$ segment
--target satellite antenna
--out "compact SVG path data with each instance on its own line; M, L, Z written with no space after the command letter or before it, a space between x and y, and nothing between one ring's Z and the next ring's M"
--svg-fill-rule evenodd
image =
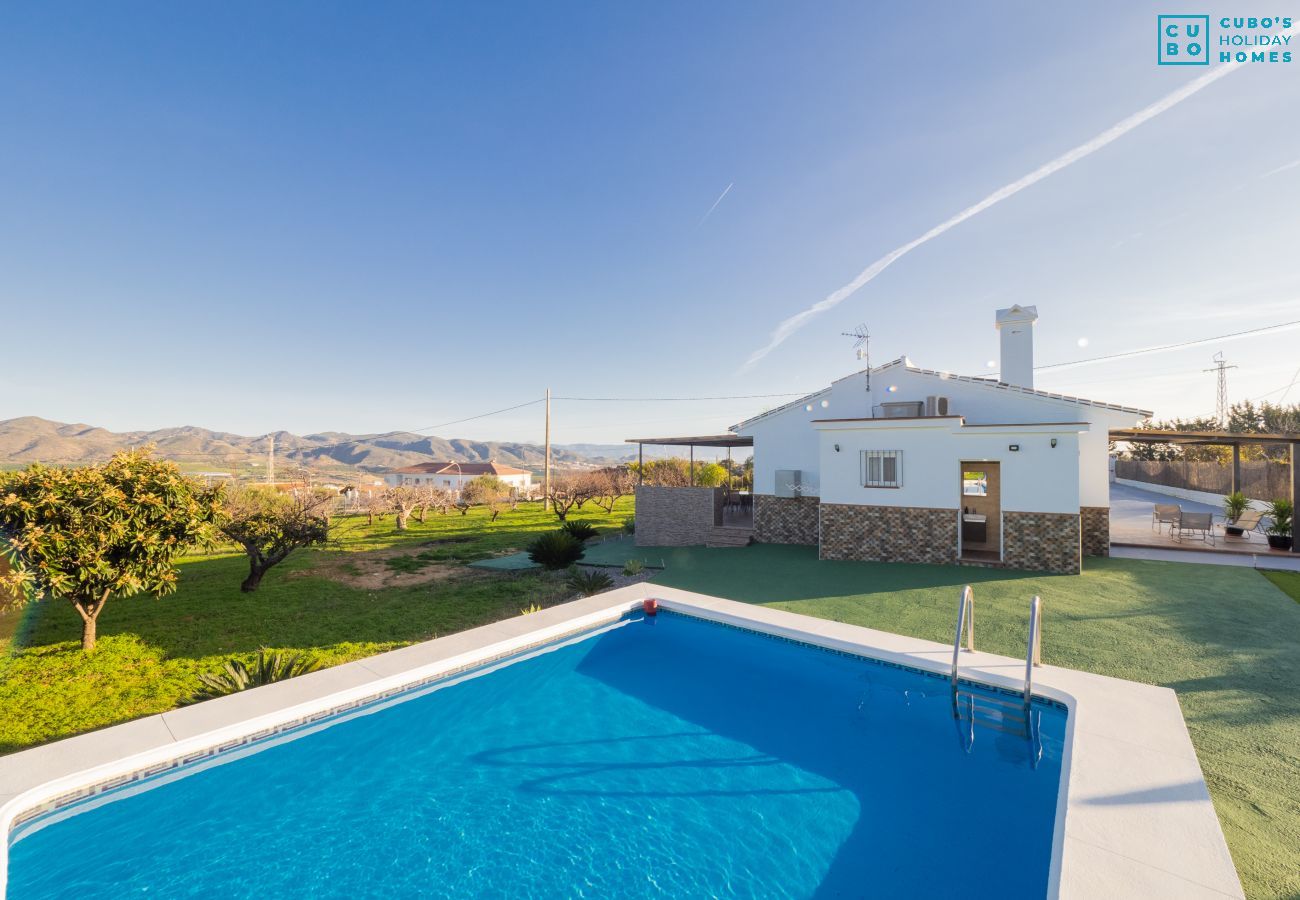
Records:
M856 353L856 357L865 364L866 368L869 390L870 376L869 343L870 336L866 323L860 323L852 332L841 332L841 336L854 338L853 348Z

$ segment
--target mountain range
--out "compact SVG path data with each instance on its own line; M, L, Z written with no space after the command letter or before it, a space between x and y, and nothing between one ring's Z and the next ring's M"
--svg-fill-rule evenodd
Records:
M0 466L10 468L36 462L55 464L91 463L104 460L119 450L153 443L159 456L176 462L188 470L209 470L244 474L250 470L263 471L272 437L277 466L302 466L321 471L363 470L373 472L433 461L485 462L490 460L539 472L544 462L544 447L528 443L448 439L405 432L355 435L333 431L300 436L285 432L251 437L190 426L120 433L89 425L62 423L31 416L0 421ZM559 468L592 467L634 458L636 450L626 445L552 445L552 465Z

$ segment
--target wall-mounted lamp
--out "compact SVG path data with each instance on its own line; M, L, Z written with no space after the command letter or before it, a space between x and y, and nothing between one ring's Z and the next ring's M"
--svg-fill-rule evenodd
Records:
M836 443L835 445L834 443L834 449L837 453L841 451L841 449L840 444Z
M813 408L812 404L807 404L804 409L808 412L812 412Z
M1020 448L1019 444L1011 444L1008 448L1010 452L1019 452Z
M896 385L889 385L887 389L887 393L896 393L898 389Z
M829 404L828 400L822 400L819 405L823 408L828 408Z
M1051 438L1050 443L1051 448L1057 448L1058 438Z

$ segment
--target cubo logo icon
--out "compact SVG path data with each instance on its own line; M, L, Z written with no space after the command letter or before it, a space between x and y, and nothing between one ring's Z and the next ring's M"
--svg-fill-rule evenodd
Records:
M1209 15L1159 15L1158 20L1158 65L1209 65Z

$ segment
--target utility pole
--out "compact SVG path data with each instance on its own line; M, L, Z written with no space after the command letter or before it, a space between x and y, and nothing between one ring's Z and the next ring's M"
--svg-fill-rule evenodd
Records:
M1226 428L1228 424L1228 415L1229 409L1227 393L1227 370L1237 368L1237 366L1228 364L1221 350L1214 355L1213 360L1216 364L1214 368L1206 369L1202 372L1217 372L1217 390L1216 417L1221 428Z
M274 449L275 443L273 433L268 436L269 442L267 468L267 485L274 485L274 472L275 460Z
M551 390L547 386L545 397L545 450L543 484L544 496L544 510L550 511L550 503L549 490L551 466L551 445L550 432L551 410Z

